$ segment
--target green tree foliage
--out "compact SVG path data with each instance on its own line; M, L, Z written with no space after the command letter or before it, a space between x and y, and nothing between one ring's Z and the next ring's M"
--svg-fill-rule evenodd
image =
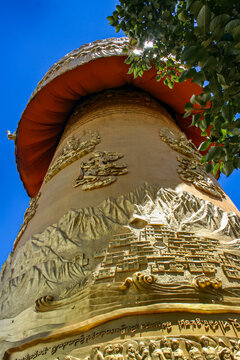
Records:
M118 33L121 29L129 38L129 55L126 61L130 66L129 73L133 73L134 77L141 76L154 65L157 71L156 80L164 79L164 84L172 88L175 82L182 82L189 79L203 87L203 92L199 95L193 95L189 103L185 105L185 118L194 113L192 117L192 125L200 128L203 135L208 139L200 145L200 150L206 150L213 145L201 161L206 164L207 171L216 174L220 171L228 176L236 168L240 168L240 120L239 116L240 94L240 0L188 0L184 1L164 0L120 0L112 16L107 17L111 25L115 27ZM196 113L196 107L203 109Z

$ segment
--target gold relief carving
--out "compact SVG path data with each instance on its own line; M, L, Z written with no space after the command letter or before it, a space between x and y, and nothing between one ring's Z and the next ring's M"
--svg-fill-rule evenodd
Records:
M108 319L105 317L103 321L104 327L99 328L99 316L96 323L89 328L89 320L86 321L86 327L78 329L80 333L78 336L53 345L46 346L41 349L41 345L44 338L40 338L38 350L20 359L13 358L16 360L21 360L32 359L42 354L47 354L47 360L52 355L57 356L56 359L63 359L63 356L72 356L73 358L88 359L94 358L94 355L104 356L117 354L125 360L130 343L137 351L131 350L132 353L143 355L151 355L154 350L160 348L162 353L182 356L186 356L192 348L192 355L197 352L192 346L196 346L202 355L203 345L208 349L209 346L214 347L219 355L223 349L228 348L236 355L239 350L239 344L237 338L239 339L240 330L239 315L237 319L222 316L217 310L218 318L214 317L214 312L208 310L209 315L204 315L200 314L197 317L185 314L186 318L179 319L177 313L173 314L169 313L169 303L166 314L162 313L158 315L151 311L148 313L143 311L139 313L137 309L134 313L139 318L132 321L127 317L121 322L114 323L107 325L109 320L114 320L113 316ZM32 346L31 342L25 347L14 348L15 351L21 351ZM155 338L146 337L147 333L155 331ZM52 336L44 339L49 343ZM95 346L89 347L91 342L95 342ZM51 339L56 342L56 335ZM205 333L209 336L200 336ZM145 352L143 347L144 343L146 347ZM143 315L140 321L139 315ZM73 331L73 336L77 333ZM37 343L33 341L34 346ZM163 359L167 358L165 354ZM86 343L87 347L83 347ZM77 349L80 344L82 346ZM6 356L6 360L10 357ZM111 338L115 340L110 341ZM98 343L96 347L96 340Z
M179 167L178 172L179 176L183 181L191 183L199 190L204 192L219 199L224 199L225 195L223 191L220 187L215 185L212 179L209 177L204 169L204 166L196 162L196 161L181 157L178 157L177 159L179 163Z
M238 268L226 265L222 265L224 266L222 267L225 274L229 279L236 280L240 280L240 269Z
M202 347L202 352L206 360L217 360L219 359L220 351L221 353L223 349L221 349L222 341L221 342L218 346L213 347L212 341L206 336L203 336L200 338ZM218 351L218 349L219 348L222 350ZM226 347L226 349L231 350Z
M102 357L107 360L112 360L113 358L114 349L112 344L109 344L103 348L103 353L101 353Z
M194 346L194 345L191 341L187 340L185 344L190 360L201 360L203 359L200 349L196 346Z
M161 294L166 295L170 293L174 294L181 293L181 292L186 294L194 293L194 288L199 291L205 291L205 292L213 295L217 295L219 300L223 297L216 291L222 289L222 282L218 279L213 278L209 278L203 275L195 277L193 280L193 284L167 283L159 283L158 280L161 279L154 275L150 274L144 274L140 272L132 274L132 277L127 277L118 289L125 291L131 288L137 292L144 293L144 292L148 293L152 291L157 294ZM230 297L233 294L229 293Z
M222 288L222 281L219 279L213 278L209 278L202 274L197 276L194 279L194 284L197 289L213 289L217 290Z
M115 160L116 161L123 157L122 153L103 151L105 152L97 151L90 157L88 161L82 163L80 167L80 174L76 180L75 178L74 187L82 185L82 190L90 190L109 185L116 181L118 175L122 175L127 174L128 170L126 164L116 164Z
M132 232L114 236L107 249L103 249L95 254L95 261L100 263L100 267L93 273L93 281L96 283L113 283L122 280L118 290L127 292L132 290L138 293L144 293L152 296L157 295L159 300L167 299L173 296L177 296L180 302L180 298L188 297L192 299L197 298L202 300L224 302L224 297L231 297L236 302L240 292L239 284L235 284L235 286L227 281L233 279L233 273L225 269L235 268L240 270L240 255L228 253L225 251L219 240L210 237L198 236L192 232L186 231L178 231L162 224L149 224L140 231L138 235ZM133 274L130 276L126 276L129 271ZM229 262L225 264L226 259ZM237 276L234 279L238 280Z
M120 287L120 290L126 290L131 286L138 292L144 291L148 289L155 283L157 278L155 275L149 274L142 274L141 272L137 272L132 275L132 277L128 277Z
M49 346L20 358L16 358L16 360L30 360L45 355L51 356L62 350L62 351L69 346L75 346L74 355L70 354L60 358L58 355L54 360L64 359L65 360L187 360L239 360L240 356L240 342L238 338L199 336L195 336L173 337L167 336L151 338L145 338L121 341L117 343L113 342L93 346L89 351L89 356L84 353L83 357L80 355L82 351L77 349L77 345L86 343L86 340L83 335L79 339L67 341L56 346L50 347ZM125 333L124 328L121 332L124 337Z
M189 141L184 134L178 133L174 133L167 129L162 129L164 130L160 130L160 138L166 143L174 150L183 155L183 156L177 158L179 165L178 173L180 178L184 181L193 184L197 189L206 193L218 199L224 199L225 195L222 189L214 183L212 179L208 175L205 170L205 167L201 163L201 156L197 149L190 139Z
M40 82L39 82L37 87L31 96L30 101L47 83L53 79L66 71L66 69L72 69L95 59L113 56L125 56L123 49L127 47L129 40L125 37L120 38L112 38L101 40L99 40L83 45L67 54L52 66L51 67Z
M31 354L28 354L25 356L19 359L18 358L15 360L31 360L36 358L40 356L44 356L47 355L47 354L51 348L49 347L45 347L44 349L35 351L35 352L30 355ZM54 360L58 360L60 359L56 359Z
M66 146L64 146L60 153L54 162L50 167L45 177L45 183L52 179L58 172L71 164L85 155L93 151L96 145L100 143L100 137L98 132L91 132L89 140L77 139L72 135L68 140Z
M162 286L162 292L158 286L156 297L159 303L170 300L173 295L180 301L196 302L202 299L206 303L218 300L221 304L231 303L238 306L240 291L240 258L239 243L240 221L236 214L224 211L216 206L189 193L163 188L158 188L146 183L137 188L134 192L115 198L107 199L98 206L91 209L91 217L88 209L76 209L68 211L57 223L48 227L40 234L35 234L15 253L11 254L1 270L0 307L1 317L12 317L30 306L39 298L47 294L55 299L47 304L38 303L38 311L51 311L52 309L64 307L65 301L78 301L73 296L79 293L87 299L87 292L82 293L87 283L89 293L94 293L95 289L104 289L114 295L109 298L109 306L124 307L123 298L131 298L128 306L134 306L137 297L148 296L150 300L155 297L154 282L144 294L134 292L132 286L123 294L119 288L126 278L132 278L132 273L139 272L156 276L158 285ZM223 288L215 289L212 285L203 290L196 286L194 277L202 275L214 281L220 278ZM100 314L104 306L101 296L93 300L96 312ZM131 225L137 217L143 220L139 229ZM177 285L187 286L188 291L186 296L181 286L177 292ZM79 310L84 319L86 313L80 305ZM172 282L172 288L164 286ZM199 229L204 229L204 233L199 233ZM106 283L112 286L107 289ZM154 223L150 222L153 217ZM93 248L89 251L93 243Z
M184 355L184 351L178 346L180 345L178 340L176 339L172 339L171 343L172 353L172 358L175 360L184 360L187 358ZM166 359L166 356L165 357Z
M39 192L37 196L33 198L30 199L29 206L26 210L24 214L24 220L22 224L15 240L13 248L15 249L15 248L19 241L25 231L30 220L32 219L36 212L38 205L38 201L40 197L41 193Z
M196 147L192 142L192 141L187 139L185 135L183 133L179 133L173 132L168 129L161 129L159 132L160 138L166 143L174 150L189 158L193 159L200 162L201 160L201 156Z
M239 360L240 358L240 339L238 342L232 339L229 340L231 345L231 350L234 355L234 360L237 359L235 360Z
M76 349L72 353L64 357L64 360L132 360L207 360L239 360L240 352L240 345L237 338L224 338L203 336L175 337L164 336L162 337L134 339L126 341L122 341L117 343L111 342L92 347L89 351L89 355L85 356L85 352L82 358L81 354L81 350ZM25 357L17 360L27 360Z
M39 312L43 312L45 308L47 308L52 305L51 304L53 301L53 297L48 295L43 297L42 297L36 300L35 303L35 310Z

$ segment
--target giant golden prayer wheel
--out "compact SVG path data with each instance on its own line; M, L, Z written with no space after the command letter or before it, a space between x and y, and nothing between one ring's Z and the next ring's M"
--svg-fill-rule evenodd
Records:
M1 308L0 331L0 354L2 359L17 360L68 360L84 359L95 360L221 360L240 359L240 261L239 240L240 220L238 211L216 180L205 172L198 149L201 139L197 129L189 127L189 121L183 119L184 105L192 95L202 92L200 87L188 81L177 85L171 90L155 80L154 70L150 70L141 78L134 79L128 72L122 52L127 40L123 38L98 41L85 45L65 56L49 70L33 94L18 125L16 143L16 160L20 176L31 200L11 253L1 272L0 303Z

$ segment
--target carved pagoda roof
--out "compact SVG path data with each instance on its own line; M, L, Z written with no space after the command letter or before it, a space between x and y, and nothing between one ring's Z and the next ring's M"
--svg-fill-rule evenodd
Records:
M172 108L175 112L178 124L188 137L198 146L201 141L198 129L189 127L189 121L183 120L184 106L189 100L193 93L198 94L202 91L201 87L189 81L179 84L175 84L174 88L170 89L161 82L157 82L155 78L156 70L152 69L144 73L143 77L134 78L132 74L128 74L128 65L124 62L127 55L123 51L128 42L128 38L111 38L104 40L99 40L82 46L66 55L51 67L40 82L31 96L18 125L15 143L16 147L15 151L17 167L26 190L31 197L36 196L40 188L55 151L65 124L76 103L84 96L108 89L121 87L125 85L132 85L141 89Z

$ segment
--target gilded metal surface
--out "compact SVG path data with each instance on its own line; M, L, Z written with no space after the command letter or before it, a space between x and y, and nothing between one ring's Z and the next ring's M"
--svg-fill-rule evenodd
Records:
M240 288L240 259L239 242L240 218L235 214L225 212L214 205L186 192L144 184L128 194L106 199L98 207L70 209L57 223L47 227L41 234L35 234L12 255L4 265L1 273L2 287L0 291L1 312L4 319L0 320L0 356L10 360L57 360L240 360L240 350L238 340L240 332L239 302ZM195 146L183 136L170 133L160 133L161 138L174 150L181 154L178 171L184 181L193 183L196 188L221 200L225 194L204 171L200 163L200 156ZM96 151L85 161L81 163L79 176L75 181L75 186L81 185L84 191L114 183L116 176L128 173L126 165L115 163L123 156L118 152ZM127 40L110 39L83 46L69 54L52 67L38 86L32 97L51 80L71 69L99 57L121 55ZM45 182L74 161L91 152L101 140L97 132L87 141L71 137L56 158L45 178ZM37 206L37 202L31 204L23 219L28 223Z
M216 198L221 199L225 198L225 195L222 189L214 183L212 179L208 175L205 170L205 167L198 162L184 157L178 157L177 159L179 163L178 173L180 178L184 181L193 184L195 188L208 194Z
M38 205L38 201L41 194L40 191L36 197L30 199L29 206L26 210L24 214L24 220L21 226L16 238L14 242L13 248L15 248L17 245L21 237L25 231L27 227L30 220L32 219L36 212Z
M12 254L3 266L1 273L2 285L0 295L1 313L5 320L0 320L0 337L8 344L35 336L51 328L51 339L58 338L63 332L56 330L61 326L75 321L82 324L64 330L64 334L77 335L77 330L130 315L177 312L183 311L212 314L239 313L240 275L240 260L239 245L240 219L236 214L223 211L216 206L189 193L153 186L146 183L128 194L106 200L97 207L70 210L55 224L50 226L40 234L36 234L16 252ZM88 319L97 318L91 326ZM27 319L34 318L34 327Z
M97 40L91 43L86 44L74 50L67 54L52 66L38 84L29 101L30 102L33 98L44 86L55 78L66 72L91 61L100 58L115 56L126 56L126 53L122 52L124 48L128 45L129 40L125 37L120 38L112 38L101 40Z
M131 277L127 277L121 285L119 289L123 291L127 290L131 287L137 292L144 292L148 293L152 291L156 293L164 292L166 293L171 292L173 293L177 291L181 292L185 292L185 293L194 288L198 290L209 290L210 293L213 293L213 290L219 290L222 288L222 284L221 280L214 278L215 277L210 278L203 274L197 275L193 280L193 286L184 285L178 284L165 284L165 286L157 282L157 276L152 274L146 273L136 272ZM230 296L234 294L229 293Z
M234 341L239 338L240 332L240 309L238 308L215 305L183 304L167 304L159 305L150 305L143 307L127 308L123 310L117 310L104 315L89 319L84 322L78 323L76 317L74 324L68 324L48 333L45 337L37 338L30 338L19 346L9 348L4 359L9 359L9 355L13 354L11 358L21 360L24 356L22 350L27 355L29 359L45 354L44 360L54 359L60 355L58 359L63 360L65 355L69 354L85 358L91 351L91 343L99 343L100 346L106 346L112 338L114 343L118 339L122 344L128 341L134 342L140 340L149 339L149 331L156 340L165 337L194 340L200 343L206 334L217 342L222 340L222 342L228 341L235 345ZM49 320L53 320L50 313L48 314ZM10 338L11 329L8 334L8 342ZM17 329L17 323L13 326ZM19 356L13 356L19 352ZM39 350L34 352L34 348ZM3 332L0 327L1 335Z
M130 232L113 236L108 248L101 252L97 251L94 256L96 260L101 261L100 266L94 273L94 281L103 283L121 281L126 273L132 272L131 277L126 277L119 289L124 291L130 289L143 293L158 295L158 301L169 299L173 296L178 297L178 301L188 298L193 298L197 297L205 301L224 301L224 297L237 299L240 294L240 253L226 251L226 246L222 245L220 241L210 237L200 236L188 231L175 231L170 227L155 223L144 226L137 236L134 232ZM234 279L237 286L231 286Z
M202 336L189 337L185 336L181 337L172 337L168 336L162 337L157 336L153 338L142 338L138 340L136 339L118 342L111 342L94 346L89 349L89 355L84 358L87 360L184 360L188 359L193 360L239 360L240 356L240 342L235 338L225 338ZM80 358L72 355L66 355L63 360L80 360ZM80 349L72 352L77 355L82 353ZM27 360L27 358L25 357L20 360Z
M68 139L67 143L63 148L60 153L49 168L47 173L45 177L45 182L47 182L59 172L63 169L82 157L87 154L94 150L95 146L100 143L100 137L98 131L90 133L89 139L76 139L73 135Z
M77 187L82 184L82 190L90 190L106 186L111 184L117 180L117 176L127 174L128 170L126 164L118 164L115 162L124 156L121 153L105 151L97 151L86 161L81 163L80 168L80 175L75 179L73 187Z
M170 287L166 290L169 283L173 283L172 294L178 294L178 299L184 299L180 291L175 291L174 286L185 285L189 288L188 299L203 297L208 301L218 298L227 301L224 297L229 296L232 300L239 290L240 276L240 263L239 244L240 220L236 214L223 211L216 206L189 193L156 187L146 184L141 186L131 193L114 199L110 198L95 208L69 210L57 223L50 226L40 234L35 234L22 246L21 250L11 255L2 268L1 275L0 303L2 316L11 316L25 309L43 296L53 296L55 300L68 298L81 291L84 299L86 281L90 287L98 285L99 289L106 283L114 284L113 299L121 302L119 286L134 273L139 271L157 276L158 282L162 287L162 291L158 293L158 302L171 297ZM223 283L218 290L206 287L206 291L202 292L194 286L195 277L202 274L213 281L220 279ZM101 296L96 301L96 311L102 311ZM129 301L134 305L135 295ZM16 307L16 297L18 302Z
M201 160L201 156L196 147L192 142L192 141L188 140L184 134L179 132L180 133L177 133L173 132L166 128L167 129L161 129L159 132L160 138L166 143L174 150L189 158L190 158L196 161L200 161Z
M173 277L182 282L201 274L215 278L221 278L224 289L231 282L232 286L238 286L240 279L240 262L238 244L234 239L238 237L240 225L238 216L224 211L211 204L199 199L195 196L185 192L177 192L167 189L155 189L148 185L138 188L135 193L116 199L109 199L97 208L92 208L89 215L89 209L70 210L58 223L48 227L42 234L36 234L12 257L4 265L1 273L3 286L0 295L2 313L7 310L14 311L14 298L22 299L21 291L26 283L24 306L30 301L34 302L38 298L47 294L56 297L75 292L82 288L81 283L88 279L94 283L118 281L123 282L125 278L135 272L145 270L153 274L162 275L166 283ZM89 240L94 238L93 259L89 262L92 257L89 252L90 244ZM119 226L130 224L128 231L122 227L122 233L118 236ZM103 239L108 237L108 246L105 247ZM206 234L197 234L203 227ZM149 201L145 202L146 193L149 197ZM155 219L155 223L151 223L151 219Z
M212 180L210 176L206 173L205 168L201 163L201 156L197 149L190 139L189 141L184 134L180 133L174 133L167 129L162 129L160 132L160 138L166 143L174 150L183 155L183 156L177 158L179 165L178 172L181 179L186 182L193 184L195 188L212 196L220 200L225 198L225 195L222 189Z

